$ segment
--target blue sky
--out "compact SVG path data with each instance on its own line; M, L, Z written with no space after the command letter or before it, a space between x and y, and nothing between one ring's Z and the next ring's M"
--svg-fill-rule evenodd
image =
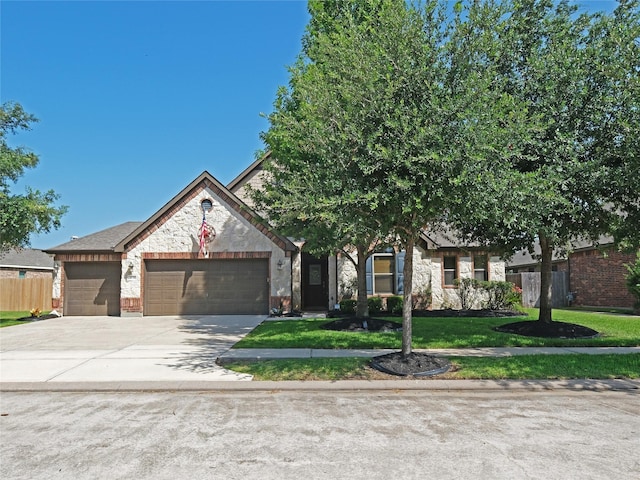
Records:
M145 1L135 2L60 2L4 1L0 2L2 54L0 94L2 102L16 101L40 119L31 131L9 138L10 144L27 146L41 157L39 166L27 172L12 191L22 193L25 185L44 190L53 189L62 196L59 203L70 206L60 230L32 238L33 248L49 248L69 240L72 235L82 236L128 221L144 221L206 169L225 185L254 161L255 152L263 147L258 134L269 126L260 113L270 113L278 86L288 83L287 65L294 63L308 19L306 3L298 1L186 2Z
M26 185L42 190L53 189L61 195L60 203L69 206L62 228L46 235L32 237L32 247L46 249L68 241L72 235L82 236L128 221L144 221L206 169L225 185L251 164L262 145L258 134L269 126L259 114L271 112L277 88L288 83L287 66L294 62L309 18L305 1L56 1L0 1L1 50L0 101L16 101L41 120L31 131L9 138L10 144L27 146L41 157L37 168L28 170L12 191L22 193ZM581 1L587 9L610 10L614 1Z

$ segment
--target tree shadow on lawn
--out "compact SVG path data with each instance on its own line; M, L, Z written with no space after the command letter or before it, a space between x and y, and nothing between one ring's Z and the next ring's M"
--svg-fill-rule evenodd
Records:
M385 373L402 376L433 376L446 373L452 366L447 359L419 352L415 352L405 355L400 352L395 352L372 358L371 363L372 367ZM530 337L569 339L593 338L599 335L598 331L576 324L561 322L546 323L535 320L525 320L496 326L491 329L497 332ZM354 316L350 316L328 322L320 328L328 330L351 332L397 332L402 330L402 324L388 320L374 318L360 319ZM420 312L414 312L414 318L434 317L479 318L496 317L501 318L523 315L519 312L483 310L447 310L434 312L430 311Z

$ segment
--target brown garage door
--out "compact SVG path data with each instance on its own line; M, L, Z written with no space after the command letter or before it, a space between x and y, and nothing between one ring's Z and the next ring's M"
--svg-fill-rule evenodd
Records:
M74 316L101 316L105 315L120 316L120 286L121 266L119 262L93 262L69 263L65 262L64 267L65 272L64 295L64 314Z
M179 315L234 314L268 314L269 297L268 266L268 259L235 259L233 260L150 260L145 262L146 266L144 285L144 315Z

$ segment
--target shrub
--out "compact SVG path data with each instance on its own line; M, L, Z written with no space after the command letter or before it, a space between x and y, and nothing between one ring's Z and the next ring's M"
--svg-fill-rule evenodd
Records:
M344 299L339 302L341 312L351 314L355 313L356 310L357 300L353 299Z
M403 307L403 297L399 296L392 296L387 298L387 311L394 314L402 313Z
M628 272L625 276L626 282L627 287L629 291L636 299L635 306L636 309L640 310L640 252L639 250L635 263L631 264L624 264Z
M372 297L368 298L368 307L370 315L380 313L382 310L382 298L378 296L379 297Z
M521 303L521 289L510 282L502 281L486 281L480 282L480 286L486 293L486 307L492 310L516 309Z
M461 307L463 310L467 310L471 309L478 295L478 290L480 286L480 282L472 278L464 278L462 279L456 279L454 284L458 287L456 291L460 300Z
M463 278L456 281L458 295L462 309L467 310L472 308L476 300L480 299L482 303L482 307L494 310L504 310L508 309L515 310L521 305L522 290L511 282L501 281L479 281L472 278Z

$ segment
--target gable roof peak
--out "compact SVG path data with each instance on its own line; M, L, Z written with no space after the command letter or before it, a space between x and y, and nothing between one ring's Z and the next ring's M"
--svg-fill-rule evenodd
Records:
M129 245L142 235L154 224L159 221L169 212L173 209L199 185L204 183L204 186L213 190L216 195L231 208L241 215L272 241L284 250L291 251L297 250L295 245L287 239L272 231L271 227L262 220L245 204L211 174L205 170L146 221L119 242L114 249L117 252L123 252L129 248Z

